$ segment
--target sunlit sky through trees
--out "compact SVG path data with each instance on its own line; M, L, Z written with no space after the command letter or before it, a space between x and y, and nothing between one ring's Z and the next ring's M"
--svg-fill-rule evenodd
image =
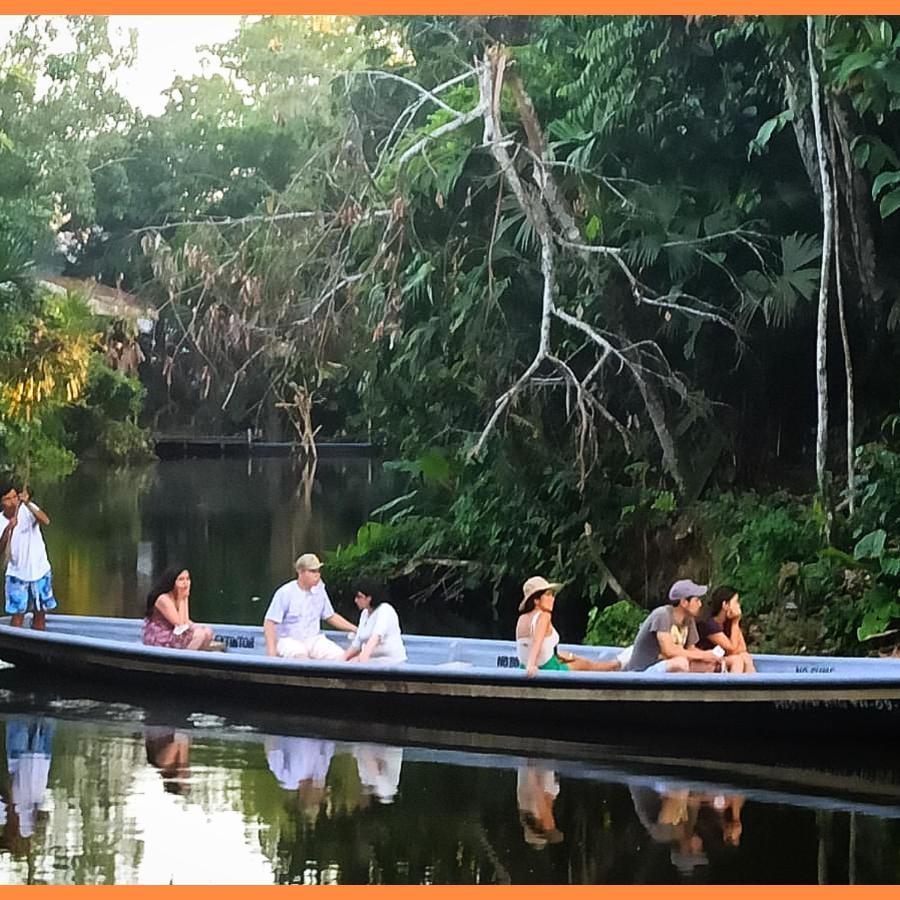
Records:
M240 16L211 16L111 16L112 31L117 33L123 43L127 43L129 29L136 28L138 39L138 56L135 66L119 75L119 86L125 97L146 114L155 115L163 111L166 102L162 92L169 86L176 75L189 76L203 72L203 55L197 52L197 46L225 42L237 32ZM10 33L21 24L23 16L0 16L0 42L4 42ZM212 71L207 59L207 71Z

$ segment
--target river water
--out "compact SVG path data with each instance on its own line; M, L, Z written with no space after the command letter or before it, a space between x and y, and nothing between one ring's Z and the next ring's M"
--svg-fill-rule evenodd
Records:
M660 736L590 745L299 717L290 711L275 715L189 697L141 697L32 677L8 667L0 671L0 883L646 883L897 882L900 878L900 766L890 748L801 746L744 748L710 737L708 723L694 742ZM371 509L390 498L394 486L364 459L322 463L310 490L304 488L289 460L165 462L141 471L80 470L70 481L37 497L53 519L45 532L64 613L138 616L150 574L169 561L183 560L193 572L192 610L196 619L256 623L274 587L291 577L291 560L302 550L325 551L350 540ZM452 615L419 617L446 628ZM477 628L492 634L497 627L488 615Z

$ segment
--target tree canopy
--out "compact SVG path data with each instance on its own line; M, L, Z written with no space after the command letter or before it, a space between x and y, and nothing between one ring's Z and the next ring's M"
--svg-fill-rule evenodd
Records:
M594 600L642 583L624 548L643 540L642 571L659 564L646 540L722 490L813 492L821 546L806 555L842 542L849 560L856 541L872 531L857 515L869 503L873 457L856 448L893 439L882 423L897 411L897 261L892 251L900 205L900 32L897 19L877 17L312 17L245 18L233 40L203 50L215 64L206 75L174 80L163 115L150 117L130 108L115 89L114 72L132 61L135 45L113 45L105 18L29 19L0 54L0 238L42 265L54 247L70 274L93 275L153 299L162 311L153 357L144 368L148 421L297 437L311 446L316 432L380 440L417 484L366 535L380 550L460 562L457 585L472 579L470 563L499 590L505 571L538 568L575 573ZM860 563L900 549L900 529L861 551ZM69 28L75 50L51 53L52 29ZM896 603L892 570L874 576Z

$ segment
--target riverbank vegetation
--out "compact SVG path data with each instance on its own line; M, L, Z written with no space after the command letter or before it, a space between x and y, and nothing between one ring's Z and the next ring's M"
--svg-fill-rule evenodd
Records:
M63 19L75 49L56 53L45 20L29 19L0 53L0 234L38 262L124 286L159 306L160 319L143 368L144 421L158 426L258 433L313 446L317 434L378 441L409 486L329 560L336 580L367 567L425 600L477 597L508 615L523 577L536 571L565 580L590 640L621 640L678 575L732 582L741 590L756 647L863 652L900 618L900 510L897 506L898 261L895 253L900 205L900 21L876 17L551 17L247 18L233 40L206 50L207 74L174 80L163 115L147 117L116 93L115 72L133 61L134 41L113 41L105 18ZM76 376L58 378L81 398L90 377L82 356ZM137 388L121 407L136 429Z

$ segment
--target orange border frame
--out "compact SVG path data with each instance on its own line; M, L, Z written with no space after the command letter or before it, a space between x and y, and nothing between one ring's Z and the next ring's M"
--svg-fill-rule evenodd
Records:
M881 0L864 3L835 0L817 0L805 3L789 0L694 0L685 3L672 0L608 0L604 4L582 0L499 0L313 0L147 0L1 0L0 13L49 15L64 14L222 15L229 14L331 14L358 15L399 14L508 14L779 15L838 14L899 15L900 2ZM546 900L550 892L564 891L568 900L594 900L601 891L606 900L686 900L723 900L722 885L598 886L342 886L314 886L317 892L327 891L339 900L412 900L413 896L434 900L471 900L488 892L492 900ZM54 900L64 891L68 900L87 900L88 894L114 892L117 900L271 900L298 886L116 886L2 886L2 900ZM898 886L743 885L726 887L727 900L759 900L763 891L769 900L843 900L850 896L870 900L896 900Z

